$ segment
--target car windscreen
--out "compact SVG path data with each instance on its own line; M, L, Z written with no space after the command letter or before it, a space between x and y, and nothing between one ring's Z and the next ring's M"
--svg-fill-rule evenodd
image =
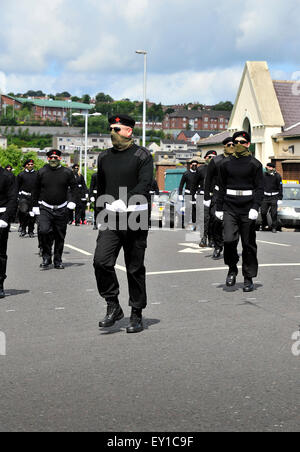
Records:
M299 200L300 202L300 186L298 187L284 187L283 192L283 199L286 200Z
M162 195L157 195L154 197L154 201L156 202L160 202L164 203L168 202L169 198L169 195L167 194L160 194Z

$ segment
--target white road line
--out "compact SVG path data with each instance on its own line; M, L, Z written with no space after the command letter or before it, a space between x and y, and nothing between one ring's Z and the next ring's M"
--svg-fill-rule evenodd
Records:
M115 267L117 267L115 268L124 272L127 272L126 267L121 266L117 264Z
M78 252L87 256L92 256L92 254L86 251L73 246L68 244L66 244L65 247L66 247L73 250Z
M291 245L286 244L282 244L273 242L258 240L256 241L259 243L261 243L275 245L285 247L291 247Z
M149 272L148 271L147 276L161 275L170 274L178 274L202 272L217 271L223 270L228 270L228 267L210 267L212 268L189 269L179 270L175 270L155 272ZM283 263L279 264L263 264L259 265L260 268L279 267L287 267L300 266L300 263ZM238 268L242 268L240 265Z
M17 312L14 310L7 310L6 313Z
M61 311L66 309L63 307L59 307L54 309L57 311Z

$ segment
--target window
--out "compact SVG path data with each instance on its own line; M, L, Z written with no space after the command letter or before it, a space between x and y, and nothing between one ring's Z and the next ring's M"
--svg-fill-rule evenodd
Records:
M97 143L98 140L96 139L92 139L93 144L94 143Z
M205 117L204 120L206 122L208 122L208 117Z

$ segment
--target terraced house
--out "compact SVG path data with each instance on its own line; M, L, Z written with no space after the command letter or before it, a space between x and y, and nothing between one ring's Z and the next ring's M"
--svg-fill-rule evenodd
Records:
M15 111L20 111L23 106L30 105L32 106L32 119L39 121L59 121L66 125L69 121L70 113L83 113L93 108L95 106L78 102L39 99L23 98L19 98L6 95L0 95L0 105L2 114L5 113L7 107L12 106Z

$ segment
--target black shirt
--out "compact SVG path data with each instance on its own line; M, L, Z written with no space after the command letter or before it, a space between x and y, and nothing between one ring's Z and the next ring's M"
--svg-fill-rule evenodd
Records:
M134 144L128 149L124 151L119 151L113 148L106 150L99 155L98 162L98 174L102 174L98 179L98 197L104 195L112 196L114 200L122 199L127 205L131 197L135 195L141 195L149 200L149 193L153 177L153 159L151 154L146 148L140 147ZM127 188L127 198L120 194L120 188ZM134 201L129 204L136 204Z
M89 193L89 197L97 197L97 182L98 174L96 173L92 175L90 188Z
M233 157L226 158L221 165L219 171L219 187L220 189L217 200L217 210L232 212L239 214L248 214L251 209L254 209L258 211L263 199L263 169L261 164L258 160L251 156L237 158ZM249 196L235 196L227 194L227 189L248 191L249 190L253 191L253 194Z
M16 210L17 206L17 198L15 186L13 182L14 179L10 176L6 174L8 173L2 168L0 168L0 208L6 208L5 212L1 213L1 219L8 223L15 215Z
M204 189L205 181L207 173L208 165L204 164L197 169L197 177L195 178L193 191L197 192L204 192Z
M216 187L218 187L219 169L225 158L226 158L224 154L213 158L207 167L207 172L205 180L204 197L204 201L208 201L212 198L212 194L216 192Z
M282 180L281 176L277 173L273 175L269 174L268 172L264 173L264 192L269 193L277 193L279 194L275 196L282 201L283 198L283 189ZM269 196L265 196L266 200L267 199L271 198Z
M26 170L22 172L17 176L17 190L19 194L22 191L32 194L36 185L37 179L37 172L33 170L31 171Z
M196 192L196 181L198 177L198 175L197 171L192 171L190 170L185 173L182 177L179 188L179 195L182 195L184 186L185 186L185 192L189 191L193 196Z
M72 170L61 166L55 169L51 168L49 164L48 164L38 171L34 197L35 201L35 205L39 205L37 201L43 201L52 206L58 206L63 204L69 200L76 203L78 199L78 188ZM70 186L70 196L68 196L68 189Z

